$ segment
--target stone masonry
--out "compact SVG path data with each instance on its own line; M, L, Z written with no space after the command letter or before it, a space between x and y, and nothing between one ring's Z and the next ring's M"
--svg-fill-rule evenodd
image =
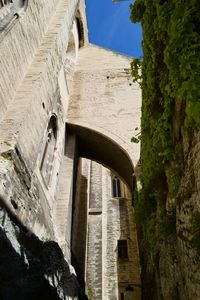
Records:
M95 294L89 299L118 299L120 291L125 292L126 284L122 285L124 268L129 270L129 279L139 300L140 294L140 275L136 233L130 198L135 185L134 168L139 159L139 146L131 143L131 137L140 132L140 117L141 95L139 86L132 82L130 71L131 58L101 48L88 43L85 1L71 0L23 1L24 6L20 13L12 17L8 24L0 19L0 28L4 28L0 33L0 170L1 227L0 242L11 250L1 254L5 261L16 262L16 268L12 275L0 279L4 281L4 285L0 285L0 298L13 299L13 295L8 293L14 279L16 291L20 293L15 299L24 299L32 293L26 289L35 290L30 299L36 300L40 297L52 299L88 299L84 292L85 284L88 288L91 281L95 288ZM132 236L129 244L130 260L131 264L121 268L116 259L110 264L109 257L116 257L116 243L113 238L120 233L119 225L122 220L126 227L123 231ZM109 215L109 206L116 202L109 194L111 172L116 174L129 192L126 209L121 209L118 204L115 213ZM31 281L24 282L23 272L28 272ZM94 265L91 259L98 256ZM96 234L96 241L91 237Z
M85 257L86 263L86 285L89 298L98 300L121 299L121 294L124 294L125 299L141 299L140 268L138 258L138 247L136 233L136 229L134 221L134 213L130 197L131 195L126 185L121 182L121 197L113 197L112 192L112 175L110 171L96 162L83 159L82 164L83 171L87 169L87 173L84 171L88 183L87 194L88 211L86 253ZM118 250L117 248L118 240L126 240L128 245L128 256L126 259L118 258ZM131 287L132 291L126 291L127 287ZM78 196L83 200L81 192ZM79 243L75 239L73 243ZM79 177L82 182L83 177Z

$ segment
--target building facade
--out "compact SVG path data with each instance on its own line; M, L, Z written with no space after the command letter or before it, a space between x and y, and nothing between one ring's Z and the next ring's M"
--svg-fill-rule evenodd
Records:
M75 211L76 225L74 229L73 250L77 257L80 257L83 250L80 251L80 245L79 241L84 225L78 226L78 219L83 220L87 214L87 223L85 264L84 271L85 269L86 288L89 299L141 299L140 272L140 268L138 258L137 236L133 211L131 194L127 186L115 175L108 169L93 161L82 159L81 167L79 167L82 175L78 177L80 182L78 186L80 187L77 192L77 203ZM81 201L86 197L87 207L87 213L83 208Z
M139 133L141 96L139 86L132 82L130 71L130 58L88 43L87 24L84 1L72 0L26 1L15 0L0 2L0 70L1 74L0 89L0 158L1 236L19 256L19 261L27 262L30 254L38 256L29 244L21 240L18 235L34 236L36 242L49 247L49 241L55 241L62 250L63 263L68 270L68 278L61 280L62 275L56 275L57 271L50 274L46 271L42 273L49 286L53 287L59 298L51 299L82 299L83 295L76 291L82 286L82 291L86 287L89 299L131 299L133 292L135 299L140 299L140 271L134 215L131 203L132 193L135 187L134 168L139 159L139 146L130 142L132 136ZM15 283L13 289L22 292L25 282L19 287L17 268L15 274L8 278L0 292L1 297L7 295L11 281ZM19 299L27 299L21 293ZM71 277L75 278L72 285Z

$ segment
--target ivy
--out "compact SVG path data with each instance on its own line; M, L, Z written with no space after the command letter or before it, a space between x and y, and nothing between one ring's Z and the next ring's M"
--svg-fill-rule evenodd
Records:
M132 22L140 22L142 19L145 9L144 0L139 0L133 5L134 4L130 4L131 14L130 18Z
M131 73L133 78L133 82L137 82L141 87L142 81L142 76L141 72L142 62L140 59L134 59L131 63Z
M200 255L200 212L196 212L194 213L193 214L191 220L191 232L193 236L191 242L192 246L196 248L198 255Z
M184 169L182 138L181 133L183 128L191 132L195 129L200 127L200 16L200 0L137 0L130 6L131 12L130 18L132 22L140 22L143 30L143 60L134 60L131 64L133 79L141 85L142 91L141 144L141 158L142 188L140 200L135 202L137 220L142 219L141 229L143 237L143 244L149 245L145 252L152 251L156 246L156 240L159 240L161 233L165 232L170 234L176 231L175 213L172 218L166 213L166 197L176 198L179 188ZM195 236L193 241L197 244L197 240Z

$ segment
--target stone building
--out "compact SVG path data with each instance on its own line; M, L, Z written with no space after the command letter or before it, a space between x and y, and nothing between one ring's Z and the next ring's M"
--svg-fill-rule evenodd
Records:
M130 71L130 58L88 43L87 26L84 0L53 0L43 1L9 0L0 2L0 184L1 209L0 214L0 242L3 246L0 257L0 299L62 299L85 299L84 289L90 299L140 299L140 272L137 239L132 202L132 194L136 184L133 167L139 161L139 145L130 143L131 137L135 134L139 134L140 122L140 104L141 98L139 86L132 82Z

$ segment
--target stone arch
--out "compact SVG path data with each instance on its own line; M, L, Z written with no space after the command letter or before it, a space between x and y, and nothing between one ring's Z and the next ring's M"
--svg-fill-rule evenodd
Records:
M97 162L103 165L111 170L115 173L127 184L131 191L133 191L135 184L135 178L133 177L134 169L132 162L129 156L125 150L119 145L108 137L100 133L89 128L84 127L79 125L68 123L66 126L66 130L67 134L71 134L76 135L77 140L78 154L81 157L89 159Z

